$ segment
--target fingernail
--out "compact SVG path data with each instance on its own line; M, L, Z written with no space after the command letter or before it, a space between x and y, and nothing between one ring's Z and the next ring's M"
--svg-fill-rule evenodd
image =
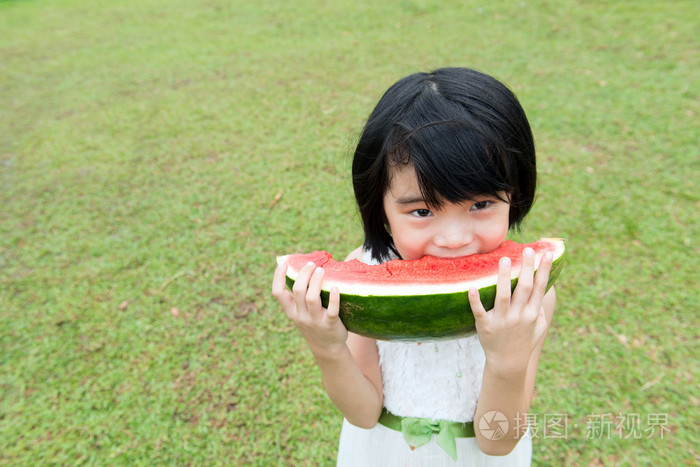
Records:
M524 255L529 258L530 256L531 258L534 254L534 250L530 248L525 248L524 251Z
M500 263L502 266L506 266L510 264L510 258L508 257L503 257L502 259L501 257Z

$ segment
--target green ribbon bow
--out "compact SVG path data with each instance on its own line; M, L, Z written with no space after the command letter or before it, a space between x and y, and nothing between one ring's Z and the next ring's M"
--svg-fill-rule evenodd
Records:
M436 435L436 442L453 460L457 461L456 440L457 437L475 437L473 422L464 423L442 420L435 420L423 418L409 417L401 417L390 413L384 408L382 413L379 419L379 423L397 431L401 431L406 442L413 449L421 446L429 442L434 434Z
M450 423L443 420L432 420L420 418L406 417L401 420L401 429L404 439L412 448L416 448L428 443L431 439L433 434L436 434L436 443L449 455L456 461L457 457L455 435L452 431Z

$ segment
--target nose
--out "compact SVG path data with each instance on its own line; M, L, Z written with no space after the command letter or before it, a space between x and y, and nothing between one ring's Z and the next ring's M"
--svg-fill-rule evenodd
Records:
M463 220L453 220L440 226L434 238L434 243L437 247L449 249L458 249L466 246L473 242L474 236L472 229L468 222Z

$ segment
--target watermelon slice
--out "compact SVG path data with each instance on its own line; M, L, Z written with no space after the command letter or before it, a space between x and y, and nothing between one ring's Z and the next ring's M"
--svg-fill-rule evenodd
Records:
M313 262L325 270L321 295L324 306L328 304L329 291L335 286L341 292L340 317L348 331L376 339L412 341L452 338L470 335L475 332L475 322L466 294L471 287L478 287L482 303L487 311L493 307L495 295L499 259L508 256L512 265L512 289L517 283L524 248L529 247L535 251L535 268L544 253L550 251L554 255L548 288L555 282L563 266L564 240L556 238L543 238L536 242L523 244L508 240L491 253L452 259L439 258L427 256L418 260L394 260L378 265L369 265L356 260L341 262L333 260L330 254L324 251L277 257L277 263L288 262L286 285L291 289L300 269L308 263Z

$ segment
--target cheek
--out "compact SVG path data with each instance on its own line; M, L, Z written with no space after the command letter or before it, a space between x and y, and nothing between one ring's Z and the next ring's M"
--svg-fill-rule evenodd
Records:
M403 259L417 259L423 256L426 242L424 237L420 233L410 229L401 228L406 226L397 225L392 235L396 247Z
M504 221L501 219L498 221L487 223L483 226L482 234L482 238L486 239L488 243L498 246L507 238L509 227L507 219Z

